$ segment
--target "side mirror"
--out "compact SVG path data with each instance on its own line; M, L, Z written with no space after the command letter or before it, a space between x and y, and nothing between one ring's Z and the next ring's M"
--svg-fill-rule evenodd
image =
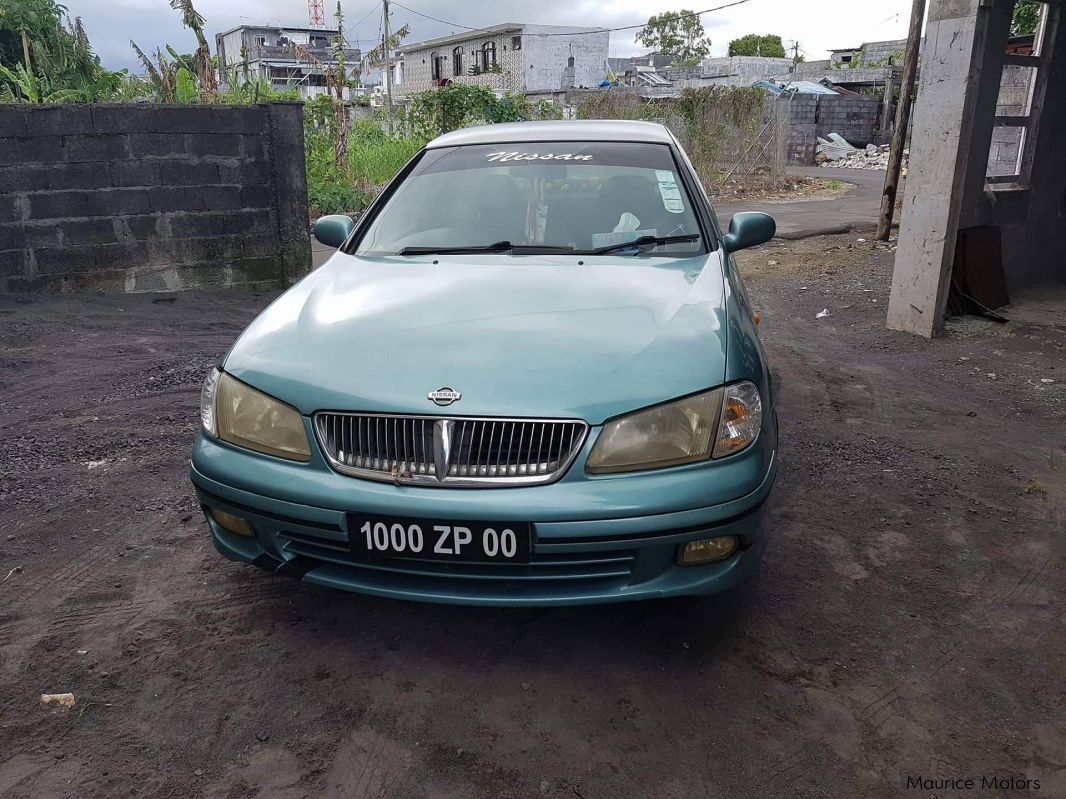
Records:
M354 228L355 223L351 217L346 215L328 215L319 218L314 225L314 236L321 243L330 247L339 248L348 237Z
M759 212L742 212L733 215L730 221L728 232L723 241L725 249L729 252L734 252L767 242L773 237L776 231L776 223L772 216Z

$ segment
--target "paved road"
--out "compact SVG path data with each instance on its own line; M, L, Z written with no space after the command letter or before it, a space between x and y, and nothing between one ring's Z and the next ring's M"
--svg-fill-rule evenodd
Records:
M723 225L727 225L733 214L741 211L758 210L772 214L776 218L779 238L795 239L824 234L845 232L852 229L876 226L878 218L885 174L882 170L808 167L793 167L792 172L799 175L838 180L853 184L854 188L835 198L792 202L770 201L730 202L716 203L716 209Z
M854 229L873 226L877 223L885 172L878 170L844 169L828 169L817 167L793 167L793 174L839 180L853 184L854 188L836 198L793 202L771 201L732 202L716 203L716 209L723 225L727 225L733 214L740 211L759 210L770 213L776 218L779 238L795 239L830 233L839 233ZM313 265L318 267L333 253L332 249L313 241L312 251Z

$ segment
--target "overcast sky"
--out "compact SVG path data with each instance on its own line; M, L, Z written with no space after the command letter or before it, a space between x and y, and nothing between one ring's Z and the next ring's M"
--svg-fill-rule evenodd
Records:
M725 55L729 40L750 33L778 33L787 44L796 39L807 60L826 58L828 48L856 46L862 42L906 37L910 3L905 0L847 3L836 0L748 0L745 4L703 15L702 22L712 42L712 55ZM698 11L729 0L547 0L491 0L402 0L404 6L462 26L483 26L509 22L615 27L645 22L650 13L687 8ZM107 67L139 69L128 42L133 38L146 52L168 43L180 52L190 52L196 47L192 34L180 26L180 18L166 0L64 0L71 16L81 16L95 49ZM240 24L307 25L306 0L196 0L195 5L205 18L212 50L216 33ZM343 0L348 37L366 50L373 46L380 34L380 3L369 0ZM394 29L409 23L412 29L410 42L463 30L422 17L394 4L390 16ZM629 56L643 51L634 41L635 30L612 32L610 56ZM328 24L336 0L324 0Z

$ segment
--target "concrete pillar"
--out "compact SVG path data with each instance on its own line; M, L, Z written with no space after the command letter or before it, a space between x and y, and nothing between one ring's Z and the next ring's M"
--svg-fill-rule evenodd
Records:
M886 143L891 140L891 129L894 116L893 91L894 91L894 73L890 72L886 76L882 102L881 115L878 127L878 144Z
M887 321L888 327L930 337L940 332L948 294L956 240L961 221L969 217L982 191L1013 0L931 0L911 137L909 164Z

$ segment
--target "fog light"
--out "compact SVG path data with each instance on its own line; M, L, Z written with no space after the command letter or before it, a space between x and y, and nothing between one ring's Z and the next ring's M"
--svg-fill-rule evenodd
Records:
M726 559L736 551L738 544L736 536L725 536L688 542L681 550L678 559L678 563L683 566L699 565L716 562Z
M251 525L246 519L228 512L215 508L211 508L210 513L212 517L218 525L227 531L242 536L254 537L255 533Z

